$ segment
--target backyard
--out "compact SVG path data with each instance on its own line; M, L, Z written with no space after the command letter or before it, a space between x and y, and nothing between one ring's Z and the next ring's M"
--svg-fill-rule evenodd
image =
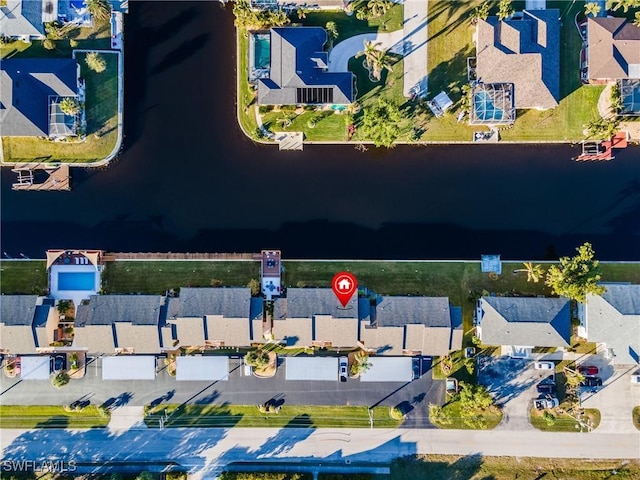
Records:
M82 163L94 162L104 159L115 149L117 139L118 91L118 59L116 52L102 55L106 63L106 70L99 74L89 69L84 61L86 53L76 53L76 58L81 68L81 77L85 79L86 91L86 112L87 126L86 139L82 141L56 142L36 137L2 137L2 144L5 163L22 162L49 162ZM55 41L56 46L55 50L45 50L42 40L28 43L16 41L7 44L0 48L1 58L71 58L75 50L98 50L110 48L110 25L108 21L96 24L94 28L79 28L71 31L65 39ZM71 41L77 42L75 46L71 47Z

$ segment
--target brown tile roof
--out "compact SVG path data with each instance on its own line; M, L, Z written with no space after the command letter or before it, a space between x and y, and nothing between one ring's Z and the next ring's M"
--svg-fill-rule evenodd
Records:
M477 67L476 71L479 81L485 83L512 83L514 87L514 95L515 107L519 109L534 108L551 109L559 104L559 46L560 34L558 18L559 10L537 10L532 12L523 11L523 19L500 21L495 17L490 17L485 20L479 20L477 26L477 42L476 47Z
M588 76L589 80L604 79L615 79L630 78L629 65L640 65L640 29L623 18L588 18L588 59L589 65Z

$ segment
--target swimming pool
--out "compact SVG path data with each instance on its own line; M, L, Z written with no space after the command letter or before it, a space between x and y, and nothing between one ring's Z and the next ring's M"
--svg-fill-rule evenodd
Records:
M58 272L58 290L75 291L93 291L95 288L95 277L96 273L92 272Z
M270 34L257 34L253 36L254 52L254 64L253 66L257 69L262 69L270 67Z
M474 96L474 108L476 117L482 121L501 121L504 116L504 111L494 105L488 93L484 91L479 91Z

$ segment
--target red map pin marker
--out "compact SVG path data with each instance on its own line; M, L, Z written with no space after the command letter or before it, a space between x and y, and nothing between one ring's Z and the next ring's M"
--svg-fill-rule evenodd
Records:
M340 272L335 275L332 282L332 288L334 293L344 308L346 306L357 289L357 282L355 276L348 272Z

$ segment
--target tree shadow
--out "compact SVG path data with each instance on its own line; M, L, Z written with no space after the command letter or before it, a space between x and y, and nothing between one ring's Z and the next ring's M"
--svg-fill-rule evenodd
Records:
M175 395L176 391L175 389L168 391L163 395L151 401L149 405L152 408L157 406L164 402L168 402Z
M476 477L479 473L483 464L483 456L479 454L474 454L461 457L452 463L445 461L432 460L422 457L406 457L397 459L391 463L391 473L394 478L445 478L448 480L469 480ZM482 477L487 479L492 477Z
M216 390L215 389L212 393L199 399L194 402L194 404L199 405L210 404L214 402L215 400L219 398L220 394L220 392Z
M133 392L124 392L116 397L112 397L106 400L100 407L108 409L113 409L124 406L130 402L133 397Z

